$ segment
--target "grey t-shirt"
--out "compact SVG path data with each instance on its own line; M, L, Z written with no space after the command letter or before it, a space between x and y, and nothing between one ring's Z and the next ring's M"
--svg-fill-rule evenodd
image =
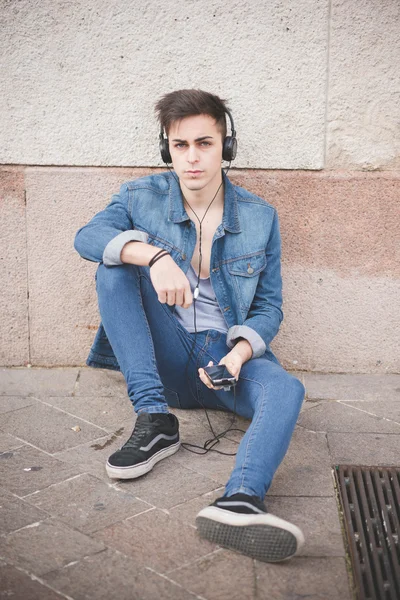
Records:
M193 301L190 307L186 309L176 305L174 314L183 326L191 333L195 333L194 320L194 302L196 302L196 327L198 332L209 329L214 329L227 334L228 327L225 321L221 310L216 299L211 283L210 277L206 278L200 278L199 285L199 295L196 301ZM191 264L186 274L190 283L192 294L197 283L197 274Z

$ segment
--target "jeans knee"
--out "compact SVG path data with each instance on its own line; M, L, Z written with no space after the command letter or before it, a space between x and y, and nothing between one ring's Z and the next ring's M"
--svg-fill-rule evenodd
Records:
M100 285L105 289L109 290L121 285L121 280L126 280L133 275L138 274L137 266L125 263L121 265L109 267L100 262L96 274L96 288Z

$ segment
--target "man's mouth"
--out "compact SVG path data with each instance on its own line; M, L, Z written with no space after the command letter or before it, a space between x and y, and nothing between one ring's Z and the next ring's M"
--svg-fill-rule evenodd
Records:
M187 174L192 175L197 175L202 173L204 171L198 170L190 170L186 171Z

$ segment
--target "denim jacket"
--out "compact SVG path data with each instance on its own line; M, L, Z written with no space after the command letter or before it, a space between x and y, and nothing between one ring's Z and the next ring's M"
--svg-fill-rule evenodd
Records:
M226 344L231 349L239 338L247 339L252 348L252 359L267 353L269 359L280 364L268 346L278 332L282 318L281 243L277 210L263 199L232 183L223 171L224 185L224 206L222 222L216 230L212 242L210 262L210 280L218 303L228 327ZM121 265L120 252L127 242L137 240L168 250L172 258L185 274L190 266L196 243L197 229L185 210L179 184L170 172L142 177L121 185L119 193L112 196L111 202L76 233L74 247L84 259L101 263L110 268ZM86 363L90 366L119 370L119 366L101 323ZM175 306L166 305L172 313Z

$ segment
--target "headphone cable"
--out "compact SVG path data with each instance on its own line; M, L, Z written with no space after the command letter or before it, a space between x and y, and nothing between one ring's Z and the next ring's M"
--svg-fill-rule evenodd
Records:
M196 310L196 303L197 297L195 293L199 288L202 258L201 245L202 227L202 223L208 210L215 199L224 181L222 181L201 220L199 218L186 199L181 188L182 196L195 215L199 223L200 228L199 243L199 267L197 283L193 296L193 303L195 336L194 340L185 369L185 377L188 383L189 390L196 401L203 408L205 412L209 427L214 437L206 441L202 447L195 444L185 443L180 443L183 448L190 452L203 455L211 451L220 454L234 457L236 453L229 453L214 449L214 446L219 443L221 437L225 437L229 431L237 431L245 433L243 429L231 427L236 423L236 394L235 385L233 386L234 398L233 418L228 428L222 432L218 434L213 429L207 409L197 396L192 391L190 387L190 381L187 372L188 367L197 339ZM166 162L168 170L180 186L179 180ZM225 173L226 176L230 168L231 164L230 161ZM204 451L198 452L190 448L196 448Z

